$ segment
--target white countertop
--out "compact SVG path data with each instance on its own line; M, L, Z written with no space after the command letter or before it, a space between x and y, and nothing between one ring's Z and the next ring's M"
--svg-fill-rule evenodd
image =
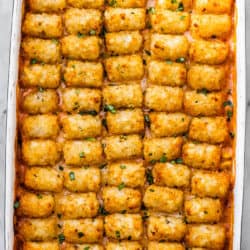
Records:
M11 28L12 10L13 0L0 0L0 70L0 250L4 250L4 203L5 181L5 147L6 125L6 116L7 94L8 71L9 57L9 51ZM250 165L250 84L247 84L247 101L248 102L247 109L246 148L247 150L246 155L244 193L243 217L242 230L242 243L241 250L249 250L250 248L250 177L250 167L247 166ZM250 0L245 0L247 9L246 12L246 22L247 38L246 42L247 50L247 54L250 55ZM250 56L248 56L247 61L247 83L250 81Z

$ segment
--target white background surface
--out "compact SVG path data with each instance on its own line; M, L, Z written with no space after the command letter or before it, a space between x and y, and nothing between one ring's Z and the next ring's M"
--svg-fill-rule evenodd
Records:
M12 12L13 0L0 0L0 250L4 250L4 221L9 218L4 218L4 202L5 180L5 148L6 124L6 116L7 94L8 73L9 57L9 52L11 28ZM244 199L243 212L242 235L242 243L241 250L250 250L250 201L249 197L250 193L250 171L248 167L250 163L250 84L248 84L248 80L250 80L250 1L246 0L246 22L247 38L246 42L248 58L247 59L247 103L248 101L247 110L246 147L247 152L246 153L245 176ZM243 110L239 112L244 112Z

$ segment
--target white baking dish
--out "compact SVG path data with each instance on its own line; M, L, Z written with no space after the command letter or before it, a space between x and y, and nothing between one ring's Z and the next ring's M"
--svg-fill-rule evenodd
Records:
M13 250L14 239L13 220L14 208L13 210L14 198L15 170L15 154L16 132L16 87L18 79L18 70L19 54L21 29L22 9L22 0L15 0L14 3L12 25L11 44L10 55L9 80L8 89L8 102L7 125L6 150L6 186L5 209L5 250ZM242 209L243 197L244 164L245 140L246 88L245 49L245 0L236 0L237 11L237 28L236 32L237 40L237 54L236 58L237 62L237 118L236 144L235 173L234 204L234 229L233 250L240 250L241 232Z

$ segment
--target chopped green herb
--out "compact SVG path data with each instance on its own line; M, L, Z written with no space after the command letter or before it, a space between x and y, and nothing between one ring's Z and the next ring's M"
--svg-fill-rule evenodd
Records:
M144 115L144 120L145 122L148 126L149 128L150 124L150 120L149 115L145 114L147 115Z
M80 152L79 155L80 158L84 158L85 157L85 153L84 152Z
M154 183L152 174L151 170L148 169L146 172L146 178L149 185L150 183L150 185Z
M53 42L57 44L58 44L59 40L58 42L58 39L54 39L53 37L52 42Z
M182 164L183 162L182 158L177 158L176 160L175 158L175 163L178 164Z
M117 3L117 1L115 0L111 0L110 2L109 0L109 5L113 7L115 7Z
M166 63L170 65L174 63L170 60L166 60Z
M65 237L62 233L58 235L58 239L60 244L61 244L65 241Z
M147 13L151 14L155 14L155 8L154 7L150 7L147 9Z
M102 119L102 125L106 128L104 129L108 130L107 124L107 121L104 117L104 119Z
M208 94L208 90L205 88L201 88L203 89L197 90L197 93L201 93L205 95L206 95Z
M37 194L38 199L42 199L44 197L40 194Z
M176 58L176 62L181 63L185 63L186 59L182 57L181 57L177 59Z
M150 160L151 165L152 164L155 164L157 161L154 159Z
M126 165L120 165L121 170L122 169L126 169Z
M40 92L44 92L45 91L44 88L40 87L38 87L38 91Z
M149 30L150 28L151 30L152 26L150 22L146 22L146 26Z
M84 236L84 233L80 232L78 232L78 237L81 238Z
M125 135L121 135L120 138L121 141L123 141L127 140L127 136Z
M115 231L116 237L116 238L120 238L120 231Z
M231 110L227 110L226 113L227 117L227 121L230 121L233 115L233 111Z
M79 32L78 32L77 36L80 38L84 37L85 35Z
M145 52L149 57L151 54L151 52L147 50L145 50Z
M181 15L180 20L184 20L186 17L187 16L182 16Z
M94 30L90 30L89 34L92 35L96 35L96 31Z
M16 201L14 204L14 208L17 209L20 205L19 201Z
M224 102L223 105L224 107L228 106L233 107L233 104L231 100L228 100Z
M145 220L148 218L149 218L149 216L147 212L148 211L144 211L143 214L142 219Z
M59 168L60 171L63 171L64 169L64 167L60 165Z
M86 138L87 141L92 141L90 142L96 141L96 139L92 137Z
M163 163L167 162L167 158L164 154L160 159L160 162Z
M103 163L105 164L102 164L98 167L101 169L105 168L107 165L107 163Z
M177 10L178 11L184 11L184 6L182 2L180 2L178 7Z
M115 107L112 105L105 105L104 110L107 111L108 111L114 114L115 113L116 113Z
M153 189L149 189L150 192L155 192L155 190Z
M173 4L177 3L177 0L171 0L172 5Z
M69 174L69 176L71 181L75 180L75 173L71 171Z
M32 65L37 63L37 59L34 58L30 60L30 64L32 64Z
M89 250L90 248L91 247L87 246L86 247L85 246L83 250Z
M105 216L109 214L104 208L105 207L101 206L99 208L99 212L100 214Z
M125 186L125 184L123 182L118 185L118 190L122 190Z

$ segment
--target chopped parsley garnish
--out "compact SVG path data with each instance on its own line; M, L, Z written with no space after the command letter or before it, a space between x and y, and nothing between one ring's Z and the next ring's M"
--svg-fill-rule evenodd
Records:
M75 173L71 171L69 174L69 176L71 181L75 180Z
M43 196L41 194L37 194L38 199L42 199Z
M80 38L84 37L85 35L79 32L78 32L77 36Z
M148 13L151 14L155 14L155 8L153 7L149 7L147 10Z
M83 250L89 250L90 248L91 247L87 246L86 247L85 246Z
M205 88L201 88L203 89L197 90L197 93L201 93L205 95L206 95L208 94L208 90Z
M32 64L32 65L37 63L37 59L34 58L30 60L30 64Z
M233 104L231 100L228 100L224 102L223 105L224 107L228 106L233 107Z
M40 87L38 87L38 91L40 92L44 92L45 91L44 88Z
M65 237L62 233L58 235L58 239L60 244L61 244L65 241Z
M147 50L145 50L145 52L149 57L151 54L151 52Z
M127 140L127 136L125 135L121 135L120 137L120 141L124 141Z
M112 105L105 105L104 110L107 111L108 111L114 114L116 113L115 107Z
M146 172L146 177L147 181L150 185L154 183L152 174L151 170L148 169Z
M187 16L182 16L181 15L180 20L184 20L186 17Z
M113 7L116 6L117 2L116 0L111 0L110 2L109 0L109 5Z
M90 30L89 34L92 35L96 35L96 31L94 30Z
M177 0L171 0L172 5L173 4L177 3Z
M120 165L121 170L122 169L126 169L126 165Z
M17 209L20 205L19 201L16 201L14 204L14 208Z
M101 206L99 208L99 214L104 215L105 216L109 214L104 208L105 207Z
M53 42L57 44L58 44L59 40L58 42L58 39L53 38L52 41Z
M175 161L176 164L182 164L183 163L183 159L181 158L177 158Z
M170 60L166 60L166 63L170 65L174 63Z
M78 232L78 237L81 238L85 235L81 232Z
M149 115L145 114L147 115L144 115L144 120L147 125L150 126L150 120Z
M233 115L233 111L231 110L227 110L226 113L227 117L227 121L230 121Z
M85 153L84 152L80 152L79 155L80 158L84 158L85 157Z
M180 2L178 7L177 10L178 11L184 11L184 6L182 2Z
M160 159L159 161L162 163L163 163L167 162L167 158L164 154Z
M185 63L186 59L183 57L179 57L181 58L176 59L176 62L181 63Z
M118 185L118 190L122 190L125 186L125 184L123 182Z
M151 165L152 164L155 164L157 161L154 159L150 160Z
M116 238L120 238L120 231L115 231L116 237Z
M60 165L59 168L60 171L63 171L64 169L64 167Z
M96 139L92 137L86 138L87 141L92 141L90 142L96 141Z
M100 165L99 168L102 169L106 167L107 165L107 163L104 163Z
M155 192L155 190L153 189L149 189L150 192Z
M77 113L81 115L88 114L94 116L98 115L96 114L98 113L94 110L89 110L91 111L80 111Z

